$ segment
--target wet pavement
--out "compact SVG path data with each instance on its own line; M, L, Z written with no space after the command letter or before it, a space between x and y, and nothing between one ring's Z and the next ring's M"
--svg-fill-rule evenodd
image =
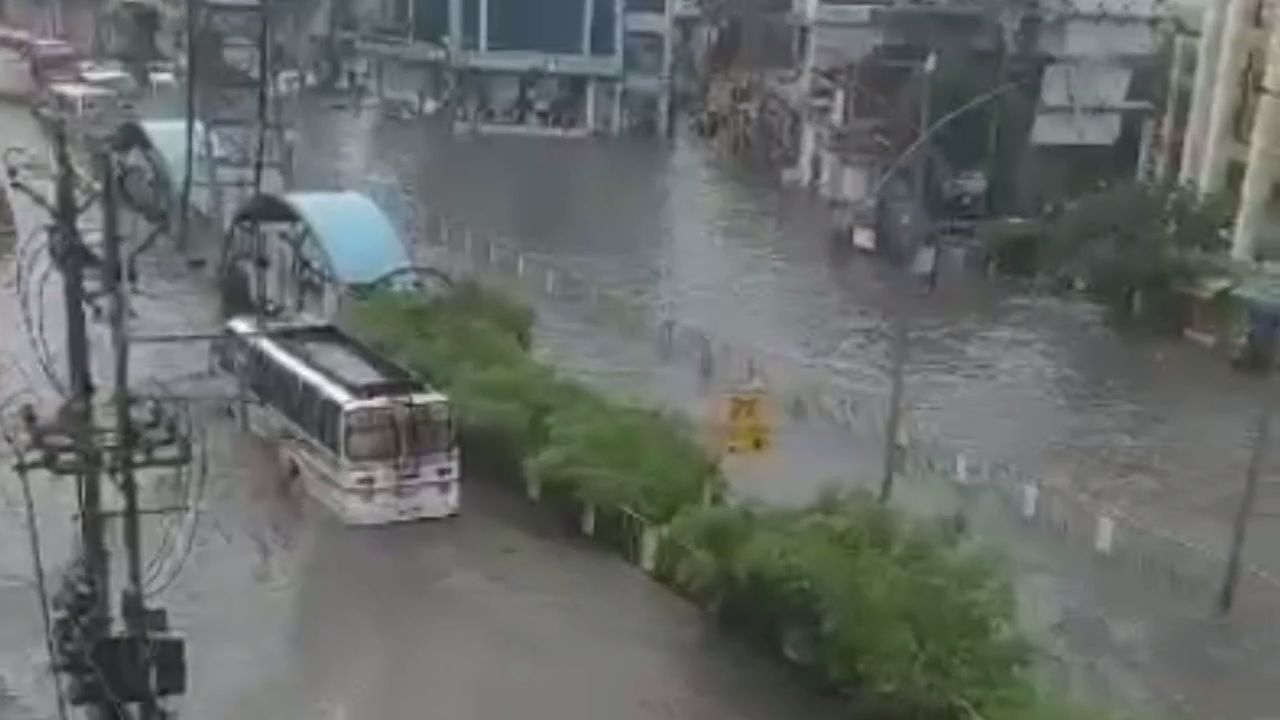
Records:
M218 402L189 402L184 415L207 444L206 460L186 475L152 477L143 507L184 505L200 511L151 517L145 528L148 587L189 639L190 690L178 705L189 718L599 718L836 718L837 709L798 686L782 668L722 633L691 607L616 558L584 545L556 521L531 508L514 492L477 482L466 486L463 516L452 521L370 530L347 530L310 502L280 487L267 450L233 432ZM53 718L53 706L19 489L4 450L0 453L0 646L0 718ZM5 293L0 296L0 322L6 330L0 391L49 406L53 399L27 340L24 315L49 342L53 366L62 368L57 277L50 273L42 302L19 303L15 295L15 253L0 253ZM145 257L134 302L139 317L134 332L203 331L212 328L216 306L206 278L192 273L164 247ZM150 393L225 399L230 389L199 374L206 367L207 347L140 345L135 362L137 387ZM67 483L32 477L46 563L52 574L72 555L74 498ZM28 145L40 158L43 141L26 111L0 106L5 145ZM27 237L40 217L18 198L20 237ZM103 328L94 323L95 368L105 377ZM32 254L37 271L25 277L25 289L39 288L42 260ZM20 244L17 255L38 251L38 244Z

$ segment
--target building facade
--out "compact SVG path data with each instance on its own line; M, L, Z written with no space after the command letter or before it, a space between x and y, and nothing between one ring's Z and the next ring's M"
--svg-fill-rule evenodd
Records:
M451 79L447 92L459 124L494 131L574 134L640 132L662 134L670 131L678 37L698 13L693 0L374 0L357 12L361 51L377 59L381 79L389 66L401 77L421 78L444 69Z
M1280 91L1280 28L1274 7L1263 0L1211 0L1204 8L1194 52L1194 71L1190 71L1192 42L1187 37L1176 42L1170 87L1190 94L1185 104L1170 93L1165 124L1168 136L1163 164L1171 176L1176 166L1178 179L1206 194L1222 194L1236 203L1235 222L1231 237L1231 252L1236 259L1251 260L1275 253L1280 244L1280 174L1280 105L1275 94Z
M1008 195L1002 212L1036 211L1046 202L1079 192L1090 182L1135 173L1152 127L1151 80L1158 52L1156 28L1160 16L1155 0L1062 0L1034 3L1002 3L962 0L929 4L894 0L792 0L795 68L789 73L773 73L763 82L770 126L785 128L793 138L779 144L783 177L839 202L861 202L869 189L883 186L886 169L898 176L928 173L934 181L966 171L998 176ZM927 164L895 161L922 131L951 111L970 104L923 152Z

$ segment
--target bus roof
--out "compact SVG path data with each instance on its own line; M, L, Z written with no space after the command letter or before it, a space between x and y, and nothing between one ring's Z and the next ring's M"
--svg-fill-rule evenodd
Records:
M78 82L59 82L49 85L49 92L56 95L61 95L72 98L93 97L114 97L119 93L109 88Z
M89 84L122 80L132 80L133 76L122 68L90 61L79 63L79 76L82 81Z
M403 368L331 325L302 322L267 322L260 325L255 318L240 315L226 323L233 333L255 336L257 344L267 347L298 364L299 369L315 375L328 392L341 402L375 398L390 395L417 395L428 394L440 397L434 390Z
M75 48L64 40L53 38L40 38L30 42L27 47L27 52L32 56L40 60L49 59L75 58L77 54Z

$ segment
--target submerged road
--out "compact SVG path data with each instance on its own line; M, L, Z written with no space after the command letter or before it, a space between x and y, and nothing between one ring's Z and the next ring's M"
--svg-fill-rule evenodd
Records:
M805 358L865 397L883 399L888 318L893 306L895 270L829 244L822 206L682 138L666 148L626 140L572 143L506 138L453 137L428 122L385 120L375 113L332 112L342 102L316 98L302 121L304 143L329 150L300 158L308 186L372 188L409 233L421 232L424 217L437 212L557 266L576 268L599 287L645 299L734 343ZM1256 409L1256 382L1230 373L1223 359L1173 341L1120 335L1104 325L1097 309L1077 300L1025 295L950 266L936 295L916 302L908 392L913 418L947 443L982 458L1012 461L1051 487L1061 486L1210 548L1221 549L1238 492L1249 422ZM1280 640L1270 614L1255 615L1251 625L1229 626L1214 621L1209 607L1222 560L1172 555L1172 567L1196 573L1196 582L1175 590L1129 565L1092 562L1090 540L1082 553L1016 519L1017 511L988 499L960 501L976 535L1001 556L1017 587L1025 629L1049 652L1047 675L1096 701L1180 716L1250 720L1271 709ZM604 322L556 301L540 304L542 349L557 363L611 391L700 416L708 404L688 365L676 368L657 359L652 337L630 337ZM774 456L737 463L730 476L736 492L765 502L792 505L809 501L826 485L874 487L879 478L880 427L864 437L810 424L787 429ZM1263 513L1253 523L1249 559L1275 567L1280 523ZM925 508L955 502L901 481L896 503ZM1269 508L1280 496L1269 482L1262 503ZM1087 534L1092 515L1072 524ZM1118 543L1133 543L1122 527Z
M775 175L719 156L682 132L672 144L638 140L564 142L505 137L454 137L431 121L386 120L376 112L333 111L343 100L312 98L299 117L302 146L325 150L298 154L300 176L308 187L392 189L385 203L409 231L433 212L584 275L605 289L626 292L741 347L757 347L822 368L842 385L868 398L884 398L897 273L877 258L855 254L829 241L828 211L817 197L778 188ZM1098 308L1075 299L1029 294L955 266L945 263L937 296L918 305L913 322L907 391L913 418L935 438L985 459L1005 461L1206 547L1223 551L1241 490L1251 428L1258 409L1258 382L1231 372L1225 359L1175 339L1120 334L1106 325ZM1266 483L1252 528L1251 562L1280 569L1280 483ZM1272 453L1268 479L1280 476L1280 454ZM806 502L811 496L807 487L790 501Z
M838 717L837 708L794 684L783 669L725 635L690 606L612 556L592 549L509 490L477 483L465 487L463 516L453 521L357 531L337 525L321 508L280 488L263 448L233 431L216 403L192 403L191 422L207 442L207 473L150 478L143 507L188 503L200 512L154 519L146 527L149 587L189 639L190 691L177 706L187 718L345 718L483 720L507 717L620 720ZM0 701L0 718L19 720L53 718L53 705L18 483L0 449ZM57 273L48 274L42 300L35 297L43 271L37 244L0 248L0 321L5 340L0 349L0 398L15 393L48 406L54 401L23 328L26 318L47 341L58 373L64 365ZM144 259L136 301L138 332L205 331L213 325L216 304L206 277L189 271L163 247ZM223 397L228 389L191 374L204 369L208 348L197 346L140 346L135 363L136 386L148 392ZM67 483L33 478L46 565L56 572L72 556L74 499ZM44 157L44 141L26 111L0 105L0 144L27 146L35 157ZM17 254L30 249L38 271L25 267L26 308L16 295ZM15 198L22 238L44 221L26 202ZM95 366L100 378L109 377L102 327L94 326Z

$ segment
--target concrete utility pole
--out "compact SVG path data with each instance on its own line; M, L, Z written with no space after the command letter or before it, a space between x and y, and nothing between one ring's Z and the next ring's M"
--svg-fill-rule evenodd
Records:
M1259 481L1269 441L1272 407L1271 390L1268 386L1263 392L1263 408L1259 411L1250 461L1246 471L1245 486L1233 525L1232 540L1226 571L1218 602L1218 610L1221 616L1228 615L1233 607L1241 569L1243 550L1246 542L1248 525L1253 515Z
M930 124L932 75L936 67L936 56L932 51L919 69L920 94L918 126L917 137L922 144L916 156L915 183L914 188L917 199L922 209L926 201L926 184L929 164L927 151L929 136L926 132Z
M97 451L93 428L93 390L84 304L84 265L89 253L80 236L78 226L79 209L75 197L75 170L70 159L65 126L60 120L54 124L54 147L58 174L55 186L55 231L51 239L51 251L63 277L63 295L67 340L69 393L66 416L77 452L84 459L75 475L80 500L82 555L88 579L94 590L92 608L85 624L85 648L91 648L110 632L110 604L109 565L101 503L100 455ZM112 717L113 707L103 697L96 706L102 718Z
M894 479L898 462L898 438L902 412L905 367L908 354L909 331L908 324L907 292L899 289L896 310L893 321L892 344L891 389L885 433L884 463L879 496L880 503L887 503L891 498ZM927 191L927 152L923 151L926 147L931 134L930 121L930 101L931 79L936 66L936 56L932 51L920 69L920 100L918 124L918 138L906 152L917 151L914 179L914 192L918 208L928 228Z
M185 135L184 160L184 175L181 181L179 228L176 246L184 253L189 247L191 198L193 187L195 144L195 126L197 114L196 101L197 53L197 34L200 0L186 0L185 17L186 44Z
M56 595L50 642L54 672L67 674L70 704L86 707L90 720L161 720L158 698L185 692L186 675L183 640L168 633L163 611L144 608L139 513L135 468L184 467L192 458L190 441L158 405L140 426L132 419L128 383L127 297L117 210L117 176L111 156L105 150L94 157L102 183L100 197L104 230L104 256L101 261L84 245L78 230L79 217L88 206L78 206L65 131L59 122L53 132L58 174L53 205L18 178L10 183L53 214L49 252L63 276L70 390L56 418L41 421L30 404L22 409L25 437L15 467L21 476L36 468L52 475L75 477L80 501L81 553ZM89 265L102 267L102 295L109 295L116 379L114 429L94 425L93 390L85 312L85 269ZM122 515L128 579L121 603L126 629L124 635L113 632L110 596L110 566L105 539L105 520ZM101 480L104 471L119 479L124 498L123 511L102 509ZM139 715L128 714L130 705L136 706Z
M891 498L894 480L898 462L898 438L902 412L904 385L904 375L908 349L908 339L907 314L905 308L899 306L894 318L892 344L891 391L885 433L884 458L883 470L878 499L883 504L887 504ZM906 302L905 292L900 292L899 303Z
M134 469L132 449L136 445L131 414L132 408L129 390L128 289L122 257L115 186L116 180L115 166L111 155L104 151L98 154L97 161L102 189L104 285L111 295L110 310L111 339L114 357L114 406L116 417L116 445L124 450L114 455L113 474L123 494L124 508L122 523L122 537L126 552L127 584L122 594L121 610L128 635L141 640L145 646L148 631L144 603L143 570L137 485ZM139 701L139 720L158 720L156 699L149 684ZM150 679L152 671L149 651L139 654L141 676Z

